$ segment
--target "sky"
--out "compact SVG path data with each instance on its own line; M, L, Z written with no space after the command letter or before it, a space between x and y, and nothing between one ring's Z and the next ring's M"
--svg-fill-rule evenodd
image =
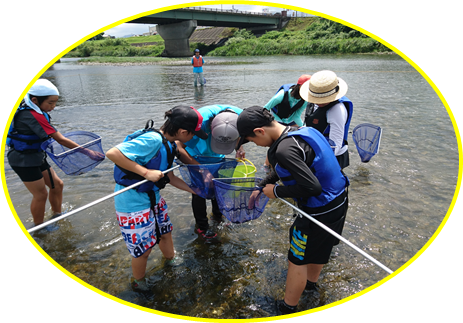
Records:
M125 23L116 27L109 29L105 31L105 35L109 35L118 38L133 34L138 35L149 32L149 27L154 26L154 24L143 24ZM211 5L207 6L202 7L222 9L224 10L233 9L243 11L258 12L262 12L262 8L269 8L269 11L272 12L280 11L282 8L268 7L262 6L240 5Z

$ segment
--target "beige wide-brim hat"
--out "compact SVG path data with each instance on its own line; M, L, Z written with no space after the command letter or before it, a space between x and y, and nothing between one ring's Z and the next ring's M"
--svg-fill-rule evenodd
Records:
M320 71L313 74L310 80L306 82L301 86L299 91L301 98L308 102L318 104L322 104L329 103L335 101L339 99L347 93L348 87L345 81L338 77L334 72L325 70L324 71Z

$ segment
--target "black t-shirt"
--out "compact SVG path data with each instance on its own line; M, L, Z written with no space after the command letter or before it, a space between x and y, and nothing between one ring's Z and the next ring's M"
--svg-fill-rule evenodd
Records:
M40 114L33 110L29 109L18 110L14 116L13 123L14 128L18 133L26 135L37 135L40 139L47 140L51 134L58 132L47 120L44 114ZM46 157L45 152L27 153L28 154L22 153L10 148L7 155L10 166L23 167L33 167L42 165L45 157Z
M296 185L284 186L278 186L275 191L277 196L283 198L305 198L320 195L322 191L322 187L318 180L309 167L314 162L315 154L309 144L298 136L287 136L288 131L298 130L294 128L287 127L278 140L269 148L268 155L269 162L274 169L277 164L289 171L296 182ZM274 170L260 184L261 187L267 184L274 184L280 179Z

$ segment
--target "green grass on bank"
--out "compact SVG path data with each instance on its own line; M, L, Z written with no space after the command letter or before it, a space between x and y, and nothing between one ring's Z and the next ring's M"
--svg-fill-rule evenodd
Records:
M144 43L157 42L164 43L164 41L160 35L152 35L148 36L144 36L130 37L124 39L130 44L139 44Z
M82 64L93 65L91 64L99 65L103 64L116 65L162 65L191 66L191 58L176 58L154 57L98 57L96 56L94 57L83 58L78 61ZM253 64L257 64L257 62L242 61L230 60L221 60L219 61L208 61L208 65L232 65Z
M274 55L297 55L375 53L392 52L391 50L379 42L358 31L341 24L319 17L292 18L282 31L270 31L259 37L244 29L239 30L233 29L234 33L223 46L215 48L199 43L190 43L191 52L196 48L200 48L203 55L218 56L251 56ZM87 41L66 54L65 57L160 57L164 49L164 42L159 35ZM157 44L138 47L132 44L153 43Z

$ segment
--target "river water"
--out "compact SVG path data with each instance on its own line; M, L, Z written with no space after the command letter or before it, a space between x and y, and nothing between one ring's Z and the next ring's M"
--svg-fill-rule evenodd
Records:
M61 133L77 130L85 130L100 134L105 152L122 141L126 135L144 126L148 119L154 119L158 127L162 124L164 112L176 105L185 104L198 108L212 104L229 104L244 108L254 105L265 105L281 84L295 82L301 74L310 74L323 69L333 70L349 84L347 96L355 103L350 132L357 125L365 122L381 126L383 130L380 152L367 164L362 163L350 136L350 165L345 171L351 181L349 209L343 236L360 248L394 271L402 267L428 242L445 217L454 195L458 176L458 155L457 142L451 120L441 100L424 78L408 63L396 55L365 55L325 56L205 58L205 75L207 82L205 88L194 88L191 66L85 66L65 58L42 75L58 86L61 95L58 106L51 114L53 123ZM77 278L112 296L150 309L185 316L226 319L271 317L275 315L274 300L283 298L287 268L288 231L293 219L293 210L280 201L270 201L261 218L239 225L209 220L222 242L215 244L206 244L195 234L189 194L169 186L161 192L168 204L170 217L174 227L173 238L179 261L173 265L165 263L157 246L151 255L148 264L148 275L153 285L154 298L133 292L130 287L131 275L130 259L116 221L113 199L108 200L59 222L59 229L48 233L39 232L31 234L39 246L62 267ZM321 273L318 291L303 294L299 303L299 310L308 310L342 300L382 281L388 274L342 242L333 251L331 259ZM64 208L70 211L113 192L112 163L107 159L91 172L77 177L67 176L53 164L54 168L65 183ZM10 196L18 216L28 229L33 225L29 209L31 196L6 161L5 174ZM245 145L246 155L258 168L257 176L263 177L262 166L267 149L250 144ZM245 64L207 64L216 61L240 62Z

